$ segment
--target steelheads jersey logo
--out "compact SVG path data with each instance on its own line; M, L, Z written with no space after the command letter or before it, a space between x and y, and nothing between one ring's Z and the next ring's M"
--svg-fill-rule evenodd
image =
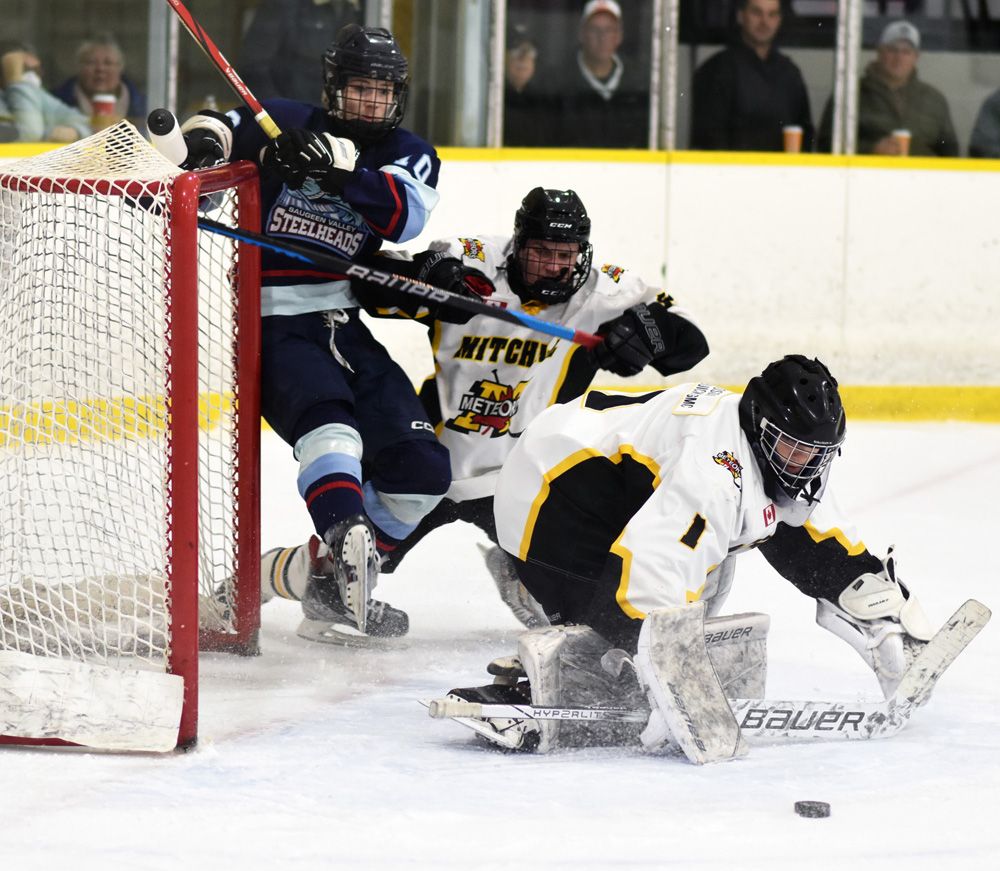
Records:
M265 233L295 241L309 241L343 257L352 258L359 252L369 233L361 216L349 207L338 197L323 192L313 180L309 180L297 191L283 187L267 217Z
M448 429L464 433L481 433L488 430L491 438L501 437L507 434L510 428L511 419L517 411L519 399L529 381L522 381L514 386L502 384L497 379L497 373L495 369L493 380L483 379L476 381L460 400L461 413L444 424Z
M728 470L732 475L734 483L738 490L742 490L742 467L740 463L730 451L726 450L718 453L713 456L714 461Z

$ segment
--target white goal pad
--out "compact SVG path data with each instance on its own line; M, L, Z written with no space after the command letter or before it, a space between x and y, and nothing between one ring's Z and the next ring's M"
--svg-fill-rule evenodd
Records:
M167 751L176 747L184 697L184 680L177 675L72 662L11 651L0 651L0 735L38 739L54 739L94 748L123 751Z

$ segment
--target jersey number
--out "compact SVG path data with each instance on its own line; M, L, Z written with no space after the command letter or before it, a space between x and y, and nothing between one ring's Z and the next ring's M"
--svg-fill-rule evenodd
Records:
M429 154L421 154L417 159L412 167L408 166L413 155L408 155L397 160L394 163L408 169L416 179L424 183L429 176L432 168L432 163Z

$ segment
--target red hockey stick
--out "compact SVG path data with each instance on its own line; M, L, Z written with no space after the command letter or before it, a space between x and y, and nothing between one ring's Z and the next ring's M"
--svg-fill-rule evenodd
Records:
M269 138L273 140L281 135L281 131L271 117L248 88L212 40L180 0L166 0L185 28L202 49L206 55L226 79L234 91L254 114L254 119Z

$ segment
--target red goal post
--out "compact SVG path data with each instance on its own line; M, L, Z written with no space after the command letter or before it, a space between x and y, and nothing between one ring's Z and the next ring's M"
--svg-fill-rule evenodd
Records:
M259 230L260 205L256 167L245 162L193 173L180 171L161 156L125 121L78 143L0 168L0 743L69 743L114 749L165 749L197 740L198 649L256 653L259 624L259 360L260 354L259 249L197 230L198 211L247 230Z

